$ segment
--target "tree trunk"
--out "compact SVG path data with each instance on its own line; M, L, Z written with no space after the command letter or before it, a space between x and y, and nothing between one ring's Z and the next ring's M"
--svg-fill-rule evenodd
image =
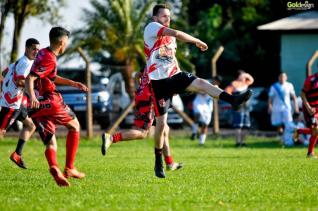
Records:
M6 19L9 13L11 4L12 2L12 0L6 0L6 1L1 8L0 15L0 68L2 71L2 54L1 56L2 50L1 50L2 48L2 41Z
M131 99L134 99L135 89L134 80L132 76L133 70L132 65L128 63L127 64L124 69L123 72L123 76L125 83L125 87L128 94Z
M14 12L14 21L15 25L14 30L12 43L12 47L10 59L10 63L16 62L18 50L20 42L20 38L22 29L24 22L26 13L26 9L29 3L29 1L27 0L23 0L23 2L21 8L19 8L18 4L15 5Z

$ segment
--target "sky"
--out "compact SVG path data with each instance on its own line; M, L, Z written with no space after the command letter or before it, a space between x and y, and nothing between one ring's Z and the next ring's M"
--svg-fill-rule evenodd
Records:
M39 18L35 17L29 17L25 22L24 26L22 30L22 34L20 42L18 57L22 57L24 50L24 44L27 39L32 37L38 39L42 48L49 46L49 30L51 29L52 25L48 23L42 22ZM90 1L88 0L65 0L66 6L62 8L60 13L62 17L60 26L64 27L70 31L83 25L81 18L83 16L82 9L85 8L91 8ZM11 16L7 19L3 41L2 51L7 54L11 51L12 41L12 35L14 26L13 17ZM2 69L8 65L7 62L2 59ZM80 65L84 65L84 61L80 61ZM78 65L78 61L74 62ZM68 65L72 66L75 64L70 64Z

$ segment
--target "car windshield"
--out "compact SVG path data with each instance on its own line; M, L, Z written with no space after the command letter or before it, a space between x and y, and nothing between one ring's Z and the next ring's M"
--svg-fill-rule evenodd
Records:
M86 83L86 80L85 71L81 69L59 69L58 71L58 75L62 77L83 83ZM91 76L92 84L100 84L103 77L101 76L96 75L92 73Z

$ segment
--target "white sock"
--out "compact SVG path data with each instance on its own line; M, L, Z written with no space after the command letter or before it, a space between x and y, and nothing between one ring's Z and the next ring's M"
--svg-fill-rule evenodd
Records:
M206 135L207 134L201 134L199 140L199 144L204 144L205 143Z

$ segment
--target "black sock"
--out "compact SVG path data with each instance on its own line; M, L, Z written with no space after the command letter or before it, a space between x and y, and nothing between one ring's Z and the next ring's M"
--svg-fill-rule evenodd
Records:
M162 156L163 150L162 148L160 149L155 148L155 155L158 156Z
M233 101L233 96L224 91L219 95L219 99L220 99L231 104L233 104L234 100Z
M19 155L22 155L22 150L25 143L25 140L21 139L19 139L15 152Z

